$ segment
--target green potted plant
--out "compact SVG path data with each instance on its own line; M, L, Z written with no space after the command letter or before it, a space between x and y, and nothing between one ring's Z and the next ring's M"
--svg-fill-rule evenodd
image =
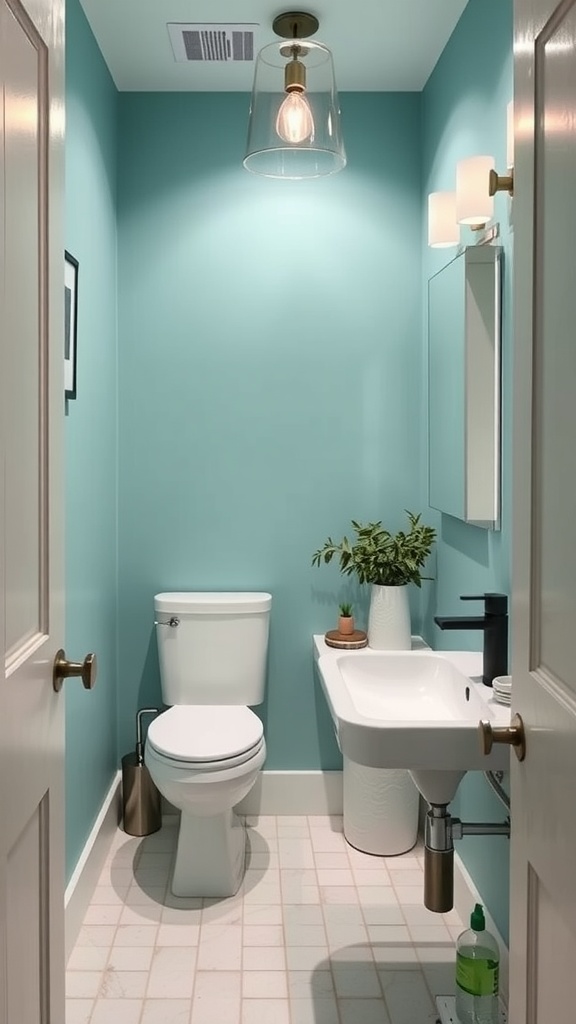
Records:
M348 602L342 602L339 606L339 617L338 632L342 635L351 635L354 631L354 620L352 612L352 604Z
M411 649L411 630L407 587L411 582L420 587L423 579L422 570L429 555L436 537L436 530L421 523L421 515L406 511L410 528L406 531L400 530L395 535L383 527L381 521L364 524L352 520L352 526L356 535L356 539L350 542L346 536L339 542L334 542L330 536L322 547L313 555L312 565L317 566L329 562L337 555L341 573L348 576L355 575L359 583L372 585L368 629L369 645L378 649Z

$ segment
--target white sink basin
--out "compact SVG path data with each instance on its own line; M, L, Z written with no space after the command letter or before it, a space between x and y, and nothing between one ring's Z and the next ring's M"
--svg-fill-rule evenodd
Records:
M334 724L341 751L351 760L366 766L378 768L405 768L415 772L423 771L463 773L468 770L508 769L510 748L496 744L488 757L482 754L478 734L478 723L481 718L490 720L493 725L509 725L510 708L497 704L491 692L479 679L483 655L470 652L438 652L419 650L403 652L364 650L344 652L329 648L315 637L318 673Z

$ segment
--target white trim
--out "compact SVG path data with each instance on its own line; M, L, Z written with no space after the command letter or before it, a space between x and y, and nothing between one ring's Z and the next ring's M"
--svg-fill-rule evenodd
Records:
M120 795L121 772L117 771L81 854L65 892L65 940L66 959L67 961L75 945L81 925L90 902L121 816Z
M483 897L477 889L459 854L455 851L454 860L454 906L465 926L475 903L484 903ZM507 945L498 930L493 919L484 905L487 930L491 932L497 940L500 951L500 972L499 981L500 995L504 1005L508 1006L509 982L509 953Z
M341 815L343 810L343 771L319 771L267 771L261 772L254 787L235 809L239 814L252 815Z

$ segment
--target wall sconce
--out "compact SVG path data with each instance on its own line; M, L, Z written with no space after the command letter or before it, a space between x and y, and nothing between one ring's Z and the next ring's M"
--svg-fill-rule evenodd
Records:
M460 240L460 230L456 218L456 192L435 192L428 195L428 246L436 248L445 248L458 245Z
M247 170L270 177L294 179L311 178L334 173L345 168L346 158L340 127L340 114L331 52L325 45L307 38L317 31L319 23L315 16L301 12L289 12L274 18L273 27L276 34L290 42L275 42L263 47L257 58L251 104L246 153L243 163Z
M506 153L508 172L505 176L496 172L494 159L490 156L475 156L459 161L456 168L456 193L440 192L430 194L428 198L428 244L432 247L445 247L459 243L458 224L468 225L472 230L483 229L494 214L494 195L499 191L507 191L511 197L514 193L514 124L513 101L507 105L507 140ZM451 225L451 218L456 223Z
M494 159L490 156L474 156L458 162L456 170L456 211L457 221L461 224L465 224L474 229L482 228L492 218L494 207L493 194L488 192L489 174L494 168Z

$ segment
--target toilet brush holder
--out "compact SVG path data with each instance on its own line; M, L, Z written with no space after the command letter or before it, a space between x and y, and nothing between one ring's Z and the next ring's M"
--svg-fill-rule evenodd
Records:
M158 714L159 708L144 708L138 711L136 718L136 749L122 757L122 784L123 828L127 834L140 837L152 834L161 828L161 801L160 794L153 781L144 762L143 752L141 719L144 714Z

